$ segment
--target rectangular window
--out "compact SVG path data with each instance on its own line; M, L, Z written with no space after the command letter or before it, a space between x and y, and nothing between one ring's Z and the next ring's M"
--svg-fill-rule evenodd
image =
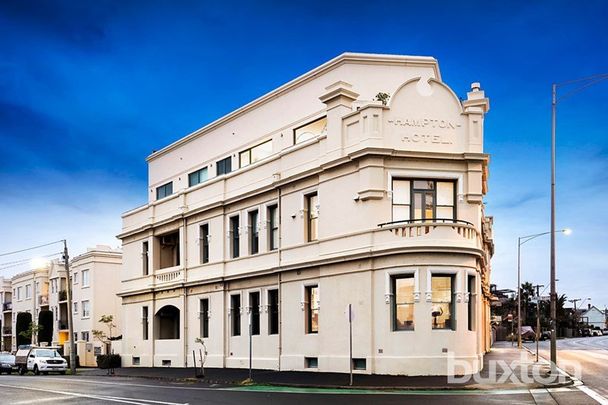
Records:
M392 277L392 282L393 306L392 310L393 314L393 331L408 330L414 330L414 292L415 280L413 275L407 275L405 276L398 276Z
M30 299L31 297L31 284L27 284L25 287L25 299Z
M89 285L89 270L84 270L81 272L82 286L84 287L88 287Z
M240 294L230 295L230 303L231 325L231 336L240 336L241 332L241 298Z
M316 357L305 357L305 368L314 368L314 369L318 368L318 358Z
M78 272L74 272L73 275L73 277L72 281L74 285L77 284L78 284Z
M148 328L149 324L148 317L148 306L143 306L142 309L142 339L144 340L148 340L149 336Z
M240 241L239 230L239 216L237 215L230 218L229 222L230 222L230 242L231 258L238 258L240 253L239 248Z
M200 326L200 336L203 338L209 338L209 299L205 298L200 300L200 308L199 312Z
M90 302L87 300L83 301L82 302L82 317L84 318L88 318L90 315Z
M142 243L142 264L143 274L144 276L149 274L149 242L146 241Z
M353 358L353 369L356 370L366 370L366 359L364 358Z
M133 358L132 356L132 365L137 366L141 365L140 364L140 357L138 357L134 356Z
M258 210L248 212L248 217L249 241L249 252L251 255L259 253L259 240L258 217Z
M327 117L321 117L321 118L306 124L294 130L294 145L317 137L318 136L327 132Z
M159 200L173 194L173 184L174 183L170 182L156 188L156 199Z
M82 331L81 333L81 337L83 341L88 342L89 340L89 332L87 331Z
M469 275L467 280L469 297L468 306L468 331L475 331L475 315L476 289L475 276Z
M278 205L273 205L268 207L268 237L269 249L270 251L278 249L279 245L279 224Z
M279 334L279 303L278 290L277 289L273 290L268 290L268 300L269 322L269 327L268 325L270 335Z
M174 232L163 235L157 237L158 239L160 249L159 256L159 269L160 269L178 266L180 265L180 239L179 230Z
M17 295L16 293L17 300L21 300L22 298L22 287L17 287Z
M200 258L200 263L204 264L209 262L209 224L204 224L200 226L199 231Z
M239 153L239 166L241 168L254 163L271 155L272 153L272 140L268 140L268 141L246 150Z
M251 335L260 335L260 292L251 292L249 295L249 301L251 321Z
M431 280L432 298L432 329L448 329L455 330L455 325L454 309L453 305L454 301L453 297L454 293L454 277L450 275L433 275Z
M230 173L232 171L231 164L231 158L230 156L221 160L216 163L216 172L217 176Z
M314 241L318 240L318 197L317 193L313 193L306 196L305 201L306 225L307 241Z
M189 187L191 187L201 183L206 180L207 180L208 176L208 171L207 167L205 167L188 174L188 178L189 182Z
M437 221L441 222L452 221L456 219L455 200L455 181L420 180L392 179L392 221Z
M318 286L307 286L305 290L306 300L306 333L318 333L319 307L319 291Z
M78 313L78 302L74 302L73 305L73 313L76 314Z

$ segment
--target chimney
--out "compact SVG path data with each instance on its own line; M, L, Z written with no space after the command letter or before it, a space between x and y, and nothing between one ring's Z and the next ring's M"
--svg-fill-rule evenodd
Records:
M591 308L591 303L588 303L588 310L592 309Z

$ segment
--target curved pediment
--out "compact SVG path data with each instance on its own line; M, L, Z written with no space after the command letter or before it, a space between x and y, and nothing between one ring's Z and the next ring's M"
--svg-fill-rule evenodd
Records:
M463 115L463 109L460 101L451 89L439 81L432 79L415 78L401 85L390 100L389 109L385 115L385 126L391 145L397 149L420 151L447 152L464 152L466 135L465 128L467 121Z

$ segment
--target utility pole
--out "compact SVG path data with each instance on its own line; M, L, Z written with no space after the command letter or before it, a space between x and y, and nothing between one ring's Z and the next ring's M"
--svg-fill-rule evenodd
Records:
M541 303L540 294L540 288L545 286L543 285L535 285L536 290L537 304L537 314L536 347L536 362L540 361L539 360L539 341L541 333L540 320L540 301Z
M557 99L556 95L557 89L557 84L552 84L552 118L551 141L551 212L550 217L551 225L550 230L551 234L550 241L550 303L551 325L551 343L550 348L551 370L552 375L556 374L557 370L557 348L556 350L557 341L556 337L557 331L557 315L556 306L557 302L556 283L556 261L555 246L556 248L555 231L556 226L555 219L555 199L556 173L556 111Z
M518 239L518 259L517 263L518 269L518 273L517 284L518 282L517 299L518 307L517 313L518 335L518 348L520 349L522 348L521 329L522 324L521 319L521 249L522 241L521 243L522 238L520 236Z
M581 301L583 299L572 299L567 301L573 303L574 309L574 317L576 330L578 336L578 319L577 306L577 302Z
M67 245L67 240L63 239L64 247L64 255L63 253L65 272L66 270L67 286L66 293L67 297L68 317L68 322L70 353L70 368L72 375L76 375L76 348L73 329L72 295L71 286L72 288L72 283L70 275L69 262L68 250Z

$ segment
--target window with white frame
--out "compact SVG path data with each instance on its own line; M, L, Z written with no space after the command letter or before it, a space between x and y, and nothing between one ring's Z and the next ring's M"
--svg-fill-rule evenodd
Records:
M82 270L81 273L82 287L88 287L89 285L89 271L88 269L86 270Z
M31 297L32 292L31 291L31 284L26 284L25 287L25 299L30 299Z
M391 277L392 310L393 324L393 331L410 330L414 330L414 299L415 279L413 274L408 274L404 275L396 275Z
M78 303L76 300L73 304L73 313L76 314L78 313Z
M454 292L455 276L453 275L433 274L431 279L432 301L432 329L448 329L455 330L455 321Z
M88 300L84 300L83 302L82 300L82 317L84 318L88 318L90 315L90 303Z
M456 194L455 181L451 180L427 180L394 178L392 181L392 221L452 221L456 219Z
M272 139L253 147L239 153L239 167L244 167L254 163L267 157L272 154Z

